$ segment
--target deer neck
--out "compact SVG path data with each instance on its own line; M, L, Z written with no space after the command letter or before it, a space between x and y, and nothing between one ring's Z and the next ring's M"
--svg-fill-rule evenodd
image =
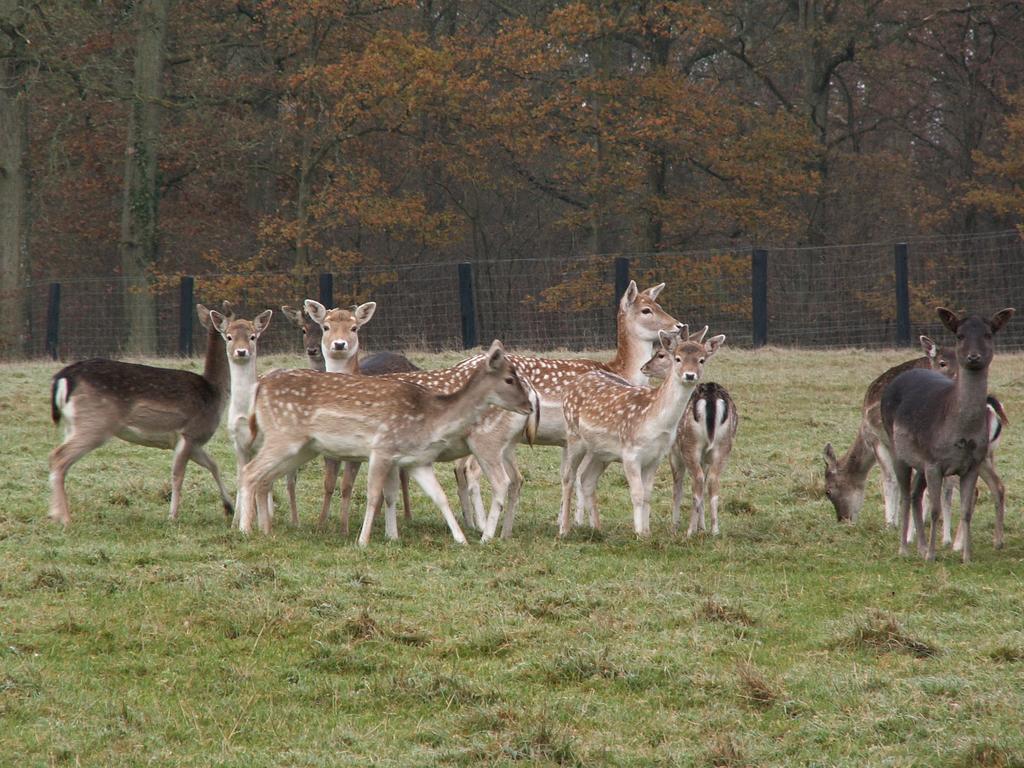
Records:
M256 355L246 359L245 363L237 363L229 362L231 402L230 401L230 413L247 413L251 412L254 400L257 382Z
M651 358L653 343L640 340L629 333L625 321L624 314L621 310L618 315L617 326L617 344L616 355L607 365L608 370L622 377L635 386L648 386L649 378L641 372L642 366Z
M966 435L978 430L987 430L988 367L981 370L972 370L961 367L956 379L956 384L953 390L953 400L950 404L952 411L955 415L959 434Z
M481 365L462 387L449 394L439 394L434 396L433 403L434 407L431 416L432 426L437 439L444 440L464 434L479 420L484 411L490 407L487 401L487 397L493 385L488 379L487 373Z
M697 382L684 382L672 371L656 390L648 422L648 426L654 427L654 431L659 432L666 430L674 434L682 417Z
M359 373L358 355L354 354L349 357L341 361L333 359L326 355L324 356L325 372L338 373L352 375Z
M216 390L221 397L229 391L231 384L231 378L228 369L227 353L223 337L214 327L208 331L207 342L207 347L204 366L203 376Z
M839 471L849 480L853 481L863 488L869 472L874 465L876 460L875 455L865 432L865 426L862 424L853 443L845 454L839 458L838 465Z

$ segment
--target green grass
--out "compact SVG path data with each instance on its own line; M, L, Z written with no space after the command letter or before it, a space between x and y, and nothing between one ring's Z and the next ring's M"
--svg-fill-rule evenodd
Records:
M711 364L709 375L729 388L742 414L737 443L723 482L723 536L690 540L668 533L670 488L667 466L658 477L650 541L635 541L622 471L613 465L600 485L604 531L556 540L558 450L520 448L526 483L514 541L455 547L437 510L414 490L414 521L395 545L376 537L366 552L334 531L315 531L322 470L313 463L300 473L301 528L290 529L280 514L273 536L244 538L227 529L210 476L190 466L178 524L167 522L170 453L114 442L85 458L68 476L73 525L66 531L47 521L47 452L60 440L47 411L48 380L56 366L36 363L0 367L0 418L5 470L0 477L0 765L759 766L1022 766L1024 693L1024 538L1018 490L1024 486L1021 433L1015 423L1006 433L998 464L1008 487L1007 547L993 551L991 503L984 490L974 528L974 562L966 568L946 549L934 565L896 556L896 535L885 528L875 479L858 526L839 526L822 494L822 447L828 440L844 450L855 434L863 388L880 370L906 357L901 353L724 350ZM1024 381L1024 356L1004 355L993 364L992 382L1014 420ZM221 432L211 446L228 479L233 479L233 454ZM451 472L439 469L452 500ZM458 357L422 357L431 366Z

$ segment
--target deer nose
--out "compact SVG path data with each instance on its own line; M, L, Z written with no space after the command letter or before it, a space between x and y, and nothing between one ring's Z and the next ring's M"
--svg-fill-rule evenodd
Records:
M974 352L970 352L966 357L967 362L974 363L980 361L981 357L980 353Z
M249 353L247 349L237 349L234 354L238 357L243 357L241 358L247 357Z
M344 351L348 345L346 341L337 341L337 340L332 343L332 349L339 351Z
M697 381L697 374L693 372L684 372L683 377L684 381Z
M308 347L306 350L307 355L311 357L316 357L320 351L319 347Z

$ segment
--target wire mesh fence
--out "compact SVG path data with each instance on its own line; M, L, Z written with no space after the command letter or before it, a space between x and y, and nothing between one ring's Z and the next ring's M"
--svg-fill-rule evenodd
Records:
M751 249L473 262L469 283L461 286L458 263L434 263L391 266L359 265L333 278L326 301L338 307L374 300L379 310L360 335L365 349L433 350L462 347L469 331L483 345L498 337L512 348L540 350L609 348L615 345L615 309L625 272L643 288L664 281L668 286L658 299L679 320L727 334L732 345L749 346L759 337L774 345L818 347L889 347L914 341L922 332L942 341L946 335L934 316L936 305L989 314L1001 308L1024 304L1024 241L1016 231L967 236L921 238L907 242L904 326L900 327L894 243L768 250L761 307ZM248 318L269 307L275 310L275 319L261 341L261 349L271 352L299 352L301 333L279 311L281 305L300 306L305 298L322 298L323 274L271 273L196 275L193 293L184 293L175 279L151 285L133 284L119 277L71 277L27 285L15 295L0 296L0 314L23 317L23 342L0 346L0 357L52 355L64 359L131 354L140 349L154 355L183 354L180 333L191 334L191 351L202 355L205 334L195 317L195 301L217 308L224 298L233 302L237 313ZM152 319L140 333L128 323L128 304L145 294ZM1000 337L1000 349L1024 349L1024 323L1010 324ZM52 283L60 283L59 306L54 307ZM759 316L767 319L758 336L755 324Z

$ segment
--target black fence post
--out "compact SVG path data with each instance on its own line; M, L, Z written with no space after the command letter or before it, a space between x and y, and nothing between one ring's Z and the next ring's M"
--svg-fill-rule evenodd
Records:
M908 245L904 243L897 243L894 250L895 266L896 319L896 346L911 346L909 291Z
M195 309L194 292L194 276L182 276L180 280L179 293L179 332L178 345L179 355L183 357L191 357L193 353L193 321Z
M319 278L319 301L325 308L330 309L334 308L333 281L333 273L320 273Z
M756 248L752 253L752 339L754 348L766 346L768 337L768 298L767 294L768 280L767 272L768 260L768 251Z
M467 262L458 264L458 277L462 339L464 349L474 348L479 345L474 295L472 265Z
M54 361L59 358L59 324L60 314L61 284L55 282L49 284L46 326L46 351Z
M617 316L620 301L628 286L630 278L629 275L629 259L626 257L616 257L614 260L614 286L613 307Z

